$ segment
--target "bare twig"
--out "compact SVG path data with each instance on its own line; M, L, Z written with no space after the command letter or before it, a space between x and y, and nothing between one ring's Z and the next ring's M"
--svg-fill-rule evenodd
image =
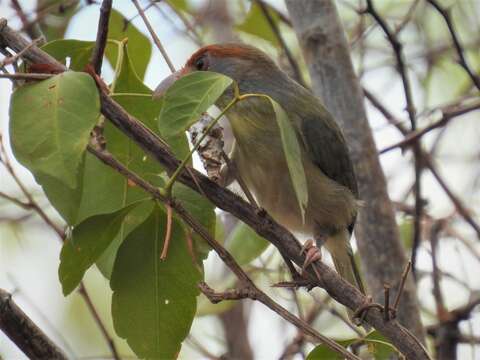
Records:
M449 10L441 6L437 1L433 0L427 0L437 11L443 18L447 26L449 31L452 38L453 43L459 58L459 63L464 69L478 90L480 90L480 79L479 75L475 73L469 65L465 57L464 52L463 46L461 44L451 19L451 15Z
M47 336L15 303L12 299L12 295L0 288L0 328L30 359L67 359L66 354L50 340Z
M446 125L453 119L458 116L460 116L472 111L479 110L480 108L480 103L473 103L475 104L468 105L450 112L445 112L441 119L424 128L423 129L408 133L402 140L383 149L378 153L383 154L392 150L399 147L404 148L409 145L416 142L419 138L431 131L438 128L442 127Z
M271 15L269 11L268 7L263 1L259 0L255 0L262 12L276 38L284 52L293 71L294 78L300 84L306 88L306 85L297 62L293 56L282 35L281 34L280 30Z
M406 266L402 275L400 283L397 292L394 302L393 307L394 314L396 317L396 315L401 298L405 285L406 280L408 276L412 264L410 260Z
M45 44L46 40L37 22L29 22L28 18L21 6L18 0L11 0L12 7L13 7L21 21L24 29L32 39L37 39L38 43L41 45Z
M385 321L389 321L390 319L390 287L388 284L384 284L384 317Z
M44 80L55 76L52 74L32 73L0 73L0 78L4 78L14 80Z
M99 75L101 74L101 70L105 49L106 47L108 31L110 14L112 6L112 0L103 0L100 10L100 16L98 24L97 35L96 39L95 46L91 55L90 62L94 69L96 74Z
M154 30L139 3L138 0L132 0L132 1L137 9L145 24L154 41L155 44L161 53L168 66L172 73L175 72L175 68L169 57L160 40L156 34Z

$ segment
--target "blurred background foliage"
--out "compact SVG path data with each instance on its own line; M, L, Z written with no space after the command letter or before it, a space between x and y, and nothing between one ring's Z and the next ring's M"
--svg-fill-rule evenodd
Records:
M0 196L0 287L13 293L16 301L71 357L85 359L110 358L110 350L79 293L63 297L57 274L61 244L56 235L31 208L20 208L8 198ZM263 7L255 0L165 0L140 2L177 68L202 44L241 40L259 47L277 59L282 68L294 76L295 71L282 44L287 46L308 85L308 73L282 0L265 1L269 6ZM478 92L461 66L444 19L424 0L376 0L376 8L402 42L418 118L418 128L424 128L441 119L444 113L478 101ZM425 171L422 182L425 205L423 240L418 250L417 283L424 324L434 330L439 321L438 299L433 295L431 229L441 221L442 225L436 254L445 308L452 310L479 296L480 278L476 275L480 268L480 248L478 235L462 217L431 172ZM179 358L216 358L238 347L258 358L288 357L288 350L306 354L313 346L302 339L298 349L293 341L297 330L259 305L246 302L240 305L227 302L213 306L200 295L197 315L190 335L182 348ZM379 151L403 139L395 125L409 126L401 82L390 45L378 25L361 10L365 8L364 0L337 0L337 4L351 48L353 61L363 87L385 106L392 116L388 119L366 100L370 123ZM217 236L248 271L252 278L292 312L299 312L324 334L337 339L350 339L355 333L341 320L345 311L320 290L292 292L268 287L272 284L285 279L287 272L278 253L243 224L239 224L227 214L217 212ZM475 221L479 222L480 136L478 108L421 137L422 143L448 187L471 213ZM5 1L0 1L0 13L9 19L10 26L34 35L37 23L49 41L66 38L91 41L95 39L99 10L98 1ZM109 36L119 41L128 36L129 53L137 73L151 89L170 72L130 1L114 1L115 12ZM380 156L388 180L390 195L397 208L399 229L407 252L411 253L413 200L412 187L414 179L412 153L397 148ZM440 4L451 11L451 18L471 68L478 72L480 68L480 2L475 0L441 0ZM8 105L12 86L5 80L0 83L0 128L3 143L18 180L26 187L39 207L59 226L65 225L29 173L13 159L8 138ZM111 291L108 283L96 268L91 268L86 274L85 283L97 310L123 358L135 358L126 342L115 335L110 314ZM462 338L458 349L461 359L479 358L480 318L474 311L471 318L459 324ZM206 280L218 290L233 286L235 280L212 254L205 263ZM6 167L0 165L0 193L25 201L25 196ZM25 357L4 335L0 333L0 356L5 359L19 359ZM110 81L113 75L114 50L108 50L103 76ZM249 337L249 343L235 343L231 333L244 331ZM225 122L227 141L229 137L228 126Z

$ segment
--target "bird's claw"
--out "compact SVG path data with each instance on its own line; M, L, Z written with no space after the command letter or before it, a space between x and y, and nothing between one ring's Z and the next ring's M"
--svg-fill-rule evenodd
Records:
M308 239L302 247L300 254L303 255L305 252L305 259L304 263L302 267L302 273L304 273L306 268L313 263L318 260L322 260L322 255L321 250L317 247L315 245L312 239Z
M374 303L371 296L368 295L366 300L364 304L363 304L358 308L355 311L352 317L356 320L356 326L360 325L364 323L364 319L369 309L374 308L376 308L383 312L383 306L377 303Z

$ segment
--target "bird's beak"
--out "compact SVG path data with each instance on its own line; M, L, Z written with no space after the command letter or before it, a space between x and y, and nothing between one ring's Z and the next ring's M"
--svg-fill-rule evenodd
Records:
M157 86L152 95L153 99L157 99L164 95L167 90L172 86L174 82L187 73L188 73L188 69L187 68L183 68L173 73L167 77Z

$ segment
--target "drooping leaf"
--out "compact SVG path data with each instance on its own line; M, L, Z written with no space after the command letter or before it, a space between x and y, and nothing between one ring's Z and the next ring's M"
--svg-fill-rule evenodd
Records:
M194 264L187 248L182 227L177 221L173 220L172 236L166 261L160 260L165 234L166 220L165 212L161 208L157 208L145 222L129 234L119 248L110 283L113 291L112 306L112 313L115 329L118 335L125 339L139 358L150 358L173 359L178 354L182 342L188 333L195 314L197 290L196 284L202 276Z
M135 208L141 205L148 210L153 208L153 201L148 201L144 203L135 203L111 214L98 215L87 219L74 228L71 237L64 244L60 255L59 278L62 285L64 295L70 294L78 285L81 281L87 269L90 268L110 244L119 232L124 221L128 221L127 217Z
M264 250L269 246L269 242L259 235L247 225L242 222L239 222L230 234L225 243L226 248L234 257L239 264L242 265L248 264L262 254Z
M69 69L76 71L83 71L88 62L96 42L67 39L60 40L56 40L48 43L41 48L56 59L66 65L66 59L69 58L70 62Z
M256 36L268 41L273 45L277 47L279 46L279 42L273 31L271 26L265 16L260 7L256 2L252 2L251 7L245 19L242 24L236 26L236 29L243 32ZM274 12L270 10L267 10L274 23L279 24L279 16Z
M12 97L10 112L10 130L14 152L17 159L34 173L50 176L72 189L76 188L78 181L78 171L89 139L90 133L99 116L99 96L94 82L88 74L73 72L66 72L37 83L23 86L15 91Z
M143 79L152 54L151 44L148 38L141 32L119 12L114 9L112 9L110 17L109 26L108 38L120 41L128 38L129 51L135 71L141 79ZM105 54L110 64L114 67L117 59L118 51L117 47L107 47Z
M166 92L159 101L161 108L158 122L158 126L161 134L167 138L171 136L176 135L186 130L200 118L201 114L214 104L217 99L222 95L226 88L232 84L232 79L217 73L203 71L201 72L194 72L178 79Z
M279 127L284 152L290 176L294 189L303 221L305 220L305 212L308 202L308 193L307 182L302 159L301 149L294 129L290 121L288 116L281 106L271 98L269 98L276 116L276 120Z

